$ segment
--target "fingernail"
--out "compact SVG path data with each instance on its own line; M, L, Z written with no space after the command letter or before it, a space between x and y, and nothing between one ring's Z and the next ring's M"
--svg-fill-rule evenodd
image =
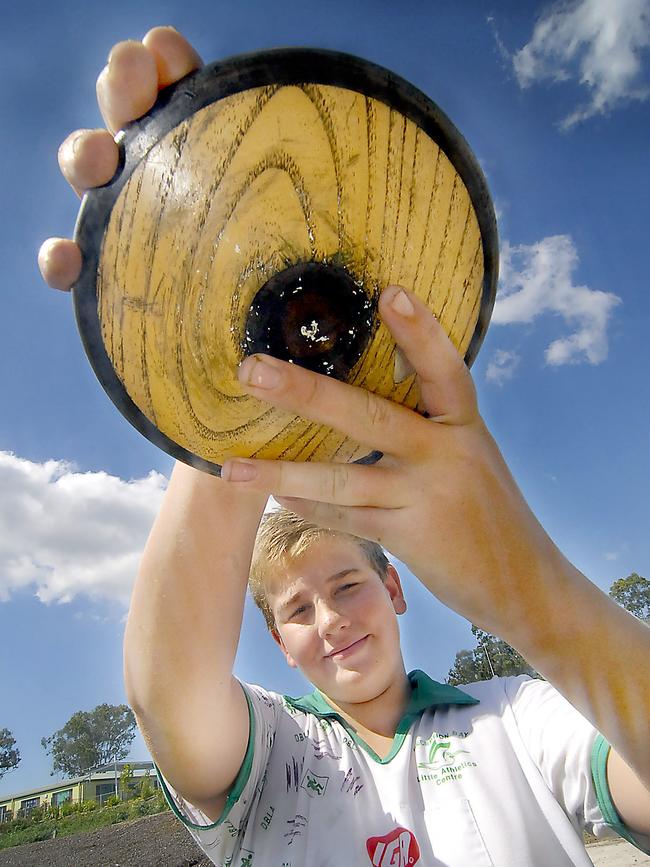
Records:
M282 380L282 373L255 355L245 359L240 366L238 376L241 383L258 388L267 389L271 389L278 386Z
M393 298L391 302L391 306L393 310L402 316L407 317L413 316L415 309L411 301L403 289L400 289Z
M397 384L402 382L415 372L413 367L408 360L399 347L397 347L395 352L394 371L393 375L394 383Z
M80 148L81 143L84 136L84 130L80 130L74 136L70 143L71 147L72 155L74 157L78 156Z
M258 474L257 469L254 464L249 463L237 460L230 460L225 463L222 468L221 476L225 481L238 482L250 481L256 478Z

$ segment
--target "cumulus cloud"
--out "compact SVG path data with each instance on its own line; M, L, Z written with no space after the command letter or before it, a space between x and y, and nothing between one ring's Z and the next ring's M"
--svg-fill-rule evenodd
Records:
M15 590L30 588L43 603L68 602L79 595L127 604L145 540L159 506L167 479L154 471L144 478L126 481L102 472L81 473L65 462L51 460L44 463L35 463L6 452L0 453L0 601L7 601Z
M573 283L573 273L578 263L578 255L570 235L549 236L532 245L511 246L506 240L501 251L501 276L492 322L496 324L530 323L541 315L550 313L560 317L569 329L569 333L553 341L546 349L545 358L547 364L555 366L571 363L587 362L595 365L605 360L608 354L607 327L613 310L621 299L617 295Z
M514 70L521 88L545 79L560 81L575 79L589 92L589 99L562 121L562 127L567 128L595 115L607 113L620 103L631 100L645 100L650 93L650 89L642 76L642 54L650 44L650 0L576 0L566 3L554 3L537 21L530 41L513 56Z
M520 361L519 354L511 350L506 350L498 349L494 353L488 364L486 372L486 379L490 382L500 385L513 377Z

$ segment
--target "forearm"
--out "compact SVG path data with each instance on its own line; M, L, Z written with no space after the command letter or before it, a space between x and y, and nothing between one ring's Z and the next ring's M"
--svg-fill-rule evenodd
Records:
M129 699L141 722L144 718L151 735L152 724L163 738L167 729L176 730L181 719L186 723L191 711L212 714L227 705L231 688L231 674L239 637L252 546L265 502L264 495L236 493L216 478L177 463L145 550L133 593L125 635L125 682Z
M557 548L526 503L494 441L485 433L478 447L471 450L480 457L471 467L467 494L448 511L447 530L449 539L463 539L464 544L446 547L452 552L445 560L413 562L412 570L436 596L479 626L503 638L572 703L605 737L650 790L650 629L626 612L575 568ZM489 508L475 508L475 502L489 503ZM446 573L435 567L441 562Z
M592 722L650 791L650 629L619 606L562 557L551 563L547 574L537 576L526 593L521 593L519 610L515 611L516 603L510 599L508 623L503 623L499 634L513 646L586 717Z

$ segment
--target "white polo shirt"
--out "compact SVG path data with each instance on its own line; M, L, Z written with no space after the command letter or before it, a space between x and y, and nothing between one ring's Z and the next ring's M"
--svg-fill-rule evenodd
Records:
M215 865L223 867L453 867L560 867L591 864L582 841L583 828L602 838L618 832L641 848L650 840L633 840L616 815L606 783L605 766L609 746L593 727L548 683L523 677L499 678L458 688L434 682L421 671L411 672L412 696L387 757L381 760L331 707L319 692L294 700L245 683L251 726L246 757L219 821L212 822L161 779L171 806Z

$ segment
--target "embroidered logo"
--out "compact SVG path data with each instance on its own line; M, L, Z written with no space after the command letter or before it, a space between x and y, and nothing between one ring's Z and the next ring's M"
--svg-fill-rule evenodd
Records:
M464 749L451 750L452 742L448 739L438 738L434 735L424 743L428 745L428 762L418 762L418 767L431 768L449 767L457 763L457 756L464 754L469 755L469 751Z
M373 867L410 867L418 862L420 858L420 851L415 837L412 832L401 827L397 827L387 835L369 838L366 843L367 850Z
M416 738L416 754L419 759L426 759L417 762L418 772L418 781L423 782L430 782L439 785L462 780L465 773L471 773L477 765L468 749L458 747L465 744L465 739L469 737L469 732L462 732L455 731L447 733L433 733L428 739Z

